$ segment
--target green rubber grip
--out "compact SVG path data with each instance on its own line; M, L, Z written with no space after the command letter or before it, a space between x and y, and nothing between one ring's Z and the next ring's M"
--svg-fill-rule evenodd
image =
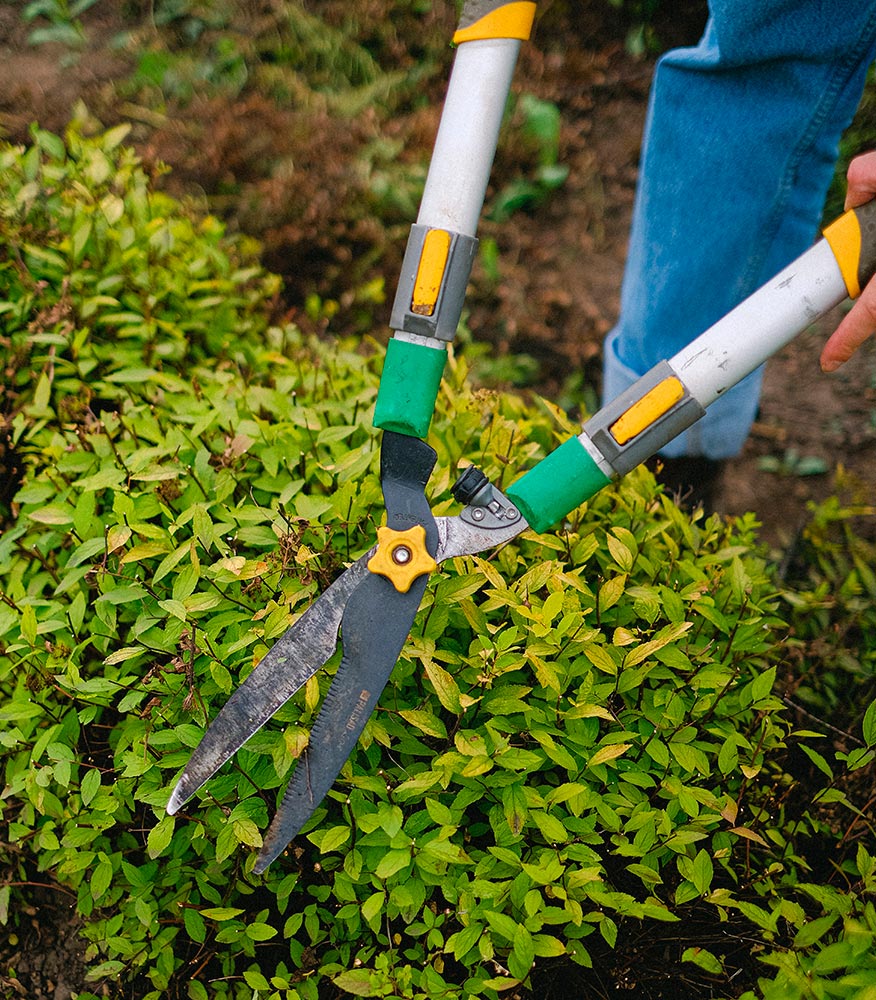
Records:
M538 532L544 531L560 521L580 504L609 484L611 480L601 470L593 458L577 438L570 438L505 491L522 512L530 526Z
M389 341L374 414L373 423L376 428L393 431L422 439L427 435L439 389L446 359L446 351L443 344L434 348L394 338Z

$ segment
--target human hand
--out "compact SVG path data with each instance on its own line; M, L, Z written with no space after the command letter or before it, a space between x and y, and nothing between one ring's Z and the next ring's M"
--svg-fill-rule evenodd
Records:
M824 372L834 372L852 356L862 343L876 332L876 280L870 280L854 305L825 344L820 359L821 367ZM847 173L847 190L845 202L846 210L859 206L876 196L876 151L857 156L850 164Z

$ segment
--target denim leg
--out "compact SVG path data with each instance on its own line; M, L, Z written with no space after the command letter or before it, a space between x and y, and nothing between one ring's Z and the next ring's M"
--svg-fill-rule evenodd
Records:
M652 84L627 261L621 293L621 316L604 347L604 397L610 400L660 360L669 358L810 246L816 234L843 130L848 126L859 103L869 65L876 56L876 0L710 0L710 19L699 45L667 52L658 62ZM741 451L756 411L762 373L756 372L714 403L702 420L662 450L664 455L701 454L714 459L731 457Z

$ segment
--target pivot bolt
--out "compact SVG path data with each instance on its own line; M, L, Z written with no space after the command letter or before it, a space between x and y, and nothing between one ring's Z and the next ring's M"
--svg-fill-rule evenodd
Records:
M397 591L406 594L416 579L435 570L437 564L426 548L426 533L423 525L414 525L410 529L399 531L385 526L378 528L378 546L373 556L368 560L367 567L370 572L381 575L389 579Z

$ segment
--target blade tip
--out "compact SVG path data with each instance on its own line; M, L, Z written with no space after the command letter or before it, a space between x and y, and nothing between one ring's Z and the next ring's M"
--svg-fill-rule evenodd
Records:
M271 851L267 851L263 848L256 859L253 868L254 874L262 875L277 857L276 852Z
M274 839L268 836L265 840L253 867L254 874L263 874L268 867L283 853L288 845L278 847Z
M171 794L165 808L167 814L174 815L178 812L189 796L181 792L180 785L178 785Z

